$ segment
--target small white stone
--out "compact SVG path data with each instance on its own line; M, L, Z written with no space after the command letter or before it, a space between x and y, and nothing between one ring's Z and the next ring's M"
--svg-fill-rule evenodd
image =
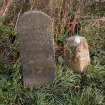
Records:
M80 43L80 37L79 36L75 36L75 39L74 39L77 45L78 44Z

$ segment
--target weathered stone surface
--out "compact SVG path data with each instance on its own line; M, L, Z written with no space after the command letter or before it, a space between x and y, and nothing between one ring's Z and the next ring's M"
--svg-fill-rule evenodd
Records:
M78 72L84 72L85 71L87 66L90 64L90 60L89 51L87 40L83 37L78 36L74 36L69 38L68 38L65 45L64 54L65 63L71 68L75 71Z
M49 16L42 12L38 11L31 11L24 13L19 19L19 20L17 24L17 31L19 35L20 45L20 49L21 61L23 65L23 80L25 85L31 87L39 87L47 84L49 81L54 80L55 76L55 69L54 46L53 29L53 24L52 20Z

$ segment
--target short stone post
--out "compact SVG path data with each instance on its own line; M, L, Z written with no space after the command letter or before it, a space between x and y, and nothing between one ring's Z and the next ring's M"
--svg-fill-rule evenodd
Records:
M89 51L87 40L83 37L79 36L71 36L73 37L69 37L66 41L64 48L64 58L65 64L66 64L76 72L77 72L81 73L85 71L87 66L90 64L90 60Z

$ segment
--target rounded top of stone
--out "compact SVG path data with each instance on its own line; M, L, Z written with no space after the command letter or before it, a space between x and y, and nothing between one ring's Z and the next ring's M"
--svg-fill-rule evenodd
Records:
M77 35L75 36L74 36L67 38L66 42L67 40L67 43L73 44L71 45L76 45L80 43L81 39L81 37Z
M33 11L28 11L24 13L20 16L19 17L19 18L16 25L16 31L20 33L20 29L22 33L23 29L21 28L25 27L29 27L29 26L34 24L38 25L42 23L42 24L47 23L45 24L50 24L50 22L53 26L53 19L45 13L44 12L32 10Z
M31 10L32 11L28 11L22 14L22 16L26 16L32 14L41 14L49 18L52 18L50 16L45 13L41 11Z

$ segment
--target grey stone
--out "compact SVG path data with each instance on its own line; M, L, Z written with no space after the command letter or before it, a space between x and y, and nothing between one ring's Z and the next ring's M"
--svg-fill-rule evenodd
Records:
M42 12L38 11L30 11L25 13L19 18L19 19L17 23L17 33L19 34L19 38L20 46L19 45L20 51L21 60L23 67L23 78L24 84L25 86L34 87L38 87L46 85L49 82L53 80L54 80L55 76L55 61L54 48L54 44L53 27L53 22L51 18L49 16Z

